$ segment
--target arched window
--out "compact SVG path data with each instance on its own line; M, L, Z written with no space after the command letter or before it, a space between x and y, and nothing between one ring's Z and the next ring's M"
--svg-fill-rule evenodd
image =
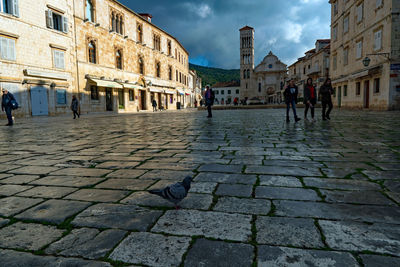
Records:
M137 41L140 43L144 42L143 41L143 35L142 26L139 24L137 27Z
M248 68L247 73L247 78L250 79L250 70Z
M96 45L94 41L90 41L92 42L89 42L88 47L88 54L89 62L95 64L97 63L96 56Z
M91 0L86 0L86 19L91 22L94 22L94 10L93 1Z
M172 68L173 67L169 66L169 80L172 80L172 74L173 76L172 72L173 74L172 69Z
M124 21L123 23L123 18L121 15L120 20L119 27L120 25L119 30L119 32L122 36L124 34L123 27Z
M122 52L121 50L117 50L116 53L116 65L117 69L121 69L123 68L122 64L123 66L122 61Z
M168 49L167 47L168 52L167 50L169 56L170 56L172 52L171 51L172 49L171 42L169 39L168 44Z
M179 78L178 71L179 70L176 70L176 80L177 82Z
M244 70L243 73L243 79L246 79L246 70Z
M116 15L115 31L115 32L119 33L120 25L120 16L118 15Z
M110 30L115 31L116 31L116 16L114 12L112 12L112 17L111 18L112 22L111 20L112 25L112 29Z
M161 69L160 62L156 62L156 77L158 77L158 79L161 75Z
M258 86L258 92L261 92L261 83L259 83Z
M139 56L138 62L139 66L139 73L143 75L144 75L144 63L143 58Z

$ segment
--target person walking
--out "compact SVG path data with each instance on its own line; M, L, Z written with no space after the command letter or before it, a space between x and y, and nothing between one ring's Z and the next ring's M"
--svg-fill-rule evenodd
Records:
M307 115L309 108L311 111L312 122L313 121L315 121L314 117L315 113L315 107L317 100L317 94L315 86L313 84L312 78L308 78L306 84L304 88L304 102L305 106L304 117L305 120L309 120L307 119Z
M215 94L214 93L210 87L209 85L206 86L205 99L205 104L207 107L208 112L208 116L206 117L210 118L212 117L212 113L211 108L214 103L215 98Z
M157 103L155 99L153 99L152 102L153 112L156 112L157 110Z
M7 89L3 89L2 92L2 101L1 105L2 107L2 111L5 111L7 116L8 122L6 125L7 126L11 126L13 125L12 112L13 106L12 101L16 101L14 97Z
M71 105L70 107L73 112L74 117L72 118L75 119L76 119L76 116L80 117L79 110L79 102L76 96L74 94L72 97Z
M289 84L286 88L284 92L285 102L287 106L286 115L286 122L290 122L289 116L290 106L292 106L295 122L297 122L301 120L301 119L297 117L296 109L296 105L298 93L298 87L294 84L294 80L290 80Z
M330 116L329 116L332 109L333 108L331 96L334 92L334 91L331 84L331 79L329 78L327 78L324 83L321 87L319 92L319 96L321 100L322 104L322 119L325 120L330 120ZM328 109L326 112L326 108L328 105Z

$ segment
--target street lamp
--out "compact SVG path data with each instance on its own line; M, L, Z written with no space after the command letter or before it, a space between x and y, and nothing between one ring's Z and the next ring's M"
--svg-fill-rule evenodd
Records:
M372 54L367 54L365 58L364 58L362 62L365 67L368 67L371 61L371 59L367 56L383 56L389 60L390 60L390 53L376 53Z

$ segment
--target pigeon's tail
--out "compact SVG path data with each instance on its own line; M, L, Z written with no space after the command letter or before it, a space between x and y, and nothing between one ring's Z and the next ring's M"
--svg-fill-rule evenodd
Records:
M163 197L163 192L162 194L163 191L159 189L155 189L157 190L150 190L148 191L149 193L157 195Z

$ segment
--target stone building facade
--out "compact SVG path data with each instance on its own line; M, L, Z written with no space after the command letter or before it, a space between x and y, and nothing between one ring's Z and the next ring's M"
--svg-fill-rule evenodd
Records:
M231 81L233 82L222 82L215 84L211 87L214 92L215 96L215 100L214 104L217 105L233 105L234 103L234 99L237 98L240 100L240 83L235 81Z
M331 50L330 61L331 76L336 92L334 100L335 104L340 107L360 108L380 110L400 109L400 16L400 1L394 0L363 0L354 1L330 0L332 16L331 21Z
M295 83L299 88L299 100L303 99L304 86L306 81L309 77L313 79L314 85L319 89L329 75L329 68L330 46L330 39L318 39L315 44L315 48L312 49L306 52L304 56L300 58L294 63L288 67L289 73L288 80L294 79Z
M77 95L81 103L81 113L106 111L121 112L134 112L151 109L151 102L153 98L166 109L176 109L179 101L185 102L185 92L189 84L189 70L188 53L178 40L153 24L149 14L138 14L114 0L37 0L34 5L29 0L1 0L0 5L0 88L6 88L16 96L21 108L13 112L17 116L54 115L68 112L72 96Z
M61 0L37 0L33 5L31 1L23 0L3 0L0 4L0 87L6 89L15 95L21 108L14 112L14 116L37 115L52 115L66 112L69 108L71 96L76 90L75 83L76 79L75 40L73 25L73 1Z
M271 52L266 56L260 64L254 67L254 28L245 25L240 31L240 71L241 75L240 88L240 100L256 100L265 103L280 103L282 99L282 91L285 80L287 76L287 66L279 60L280 59Z

